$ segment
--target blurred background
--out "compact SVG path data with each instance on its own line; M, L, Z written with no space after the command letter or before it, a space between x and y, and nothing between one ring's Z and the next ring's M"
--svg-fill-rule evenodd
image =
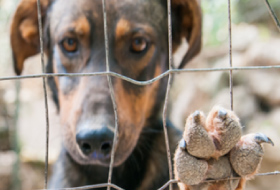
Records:
M44 185L45 131L45 116L42 83L42 79L26 79L19 81L0 81L0 190L21 190L42 189ZM275 147L265 146L265 155L259 172L271 172L280 169L280 70L274 69L265 70L233 71L233 79L234 111L240 116L244 134L252 132L261 132L269 136L275 143ZM280 65L280 33L271 18L263 0L232 0L232 16L233 66L259 66ZM176 126L184 127L184 121L189 114L198 109L208 113L213 105L220 105L230 109L229 72L210 72L176 74L171 94L169 110L170 118ZM200 55L186 66L188 68L216 68L229 66L228 45L227 1L202 0L204 19L203 40L204 46ZM0 0L0 77L14 76L9 38L9 31L10 21L17 4L18 0ZM51 99L49 100L50 118L50 165L55 161L59 152L60 142L59 121L57 111ZM246 190L261 190L265 189L280 190L280 175L277 176L257 177L247 184ZM23 74L41 74L41 65L39 56L34 56L26 61ZM270 0L271 5L280 19L280 5L279 0Z

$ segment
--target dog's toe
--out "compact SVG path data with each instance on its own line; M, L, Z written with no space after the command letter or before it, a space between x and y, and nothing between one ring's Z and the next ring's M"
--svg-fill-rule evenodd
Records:
M185 138L187 151L192 155L201 158L209 158L215 151L215 146L212 139L211 138L205 128L205 118L202 112L198 111L197 111L188 117L185 128L185 131L183 136L184 140Z
M233 168L240 176L249 177L253 176L257 171L263 155L264 153L261 143L269 143L273 145L274 145L270 138L269 138L263 134L259 133L256 134L250 134L243 136L233 149L231 150L230 155L230 160Z
M226 154L230 151L239 140L241 136L241 126L239 122L239 118L232 111L219 107L214 107L207 117L206 125L206 129L208 130L210 135L212 136L216 149L216 151L213 157L217 158Z
M188 152L178 148L175 154L175 170L176 179L178 179L182 183L191 185L198 184L203 180L206 173L208 169L208 165L206 161L204 160L198 159L190 155Z

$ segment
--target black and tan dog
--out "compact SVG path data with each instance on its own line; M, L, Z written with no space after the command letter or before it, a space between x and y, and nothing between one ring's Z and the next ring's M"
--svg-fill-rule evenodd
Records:
M73 187L107 182L111 150L114 133L114 114L106 76L94 76L92 77L59 77L49 78L49 84L53 94L53 98L59 110L63 137L63 147L52 176L50 188ZM147 86L137 86L117 78L112 78L118 107L119 127L119 139L116 151L112 182L125 189L151 190L159 188L169 179L165 144L162 123L159 116L161 110L167 84L166 78ZM107 14L109 37L109 61L111 70L118 73L140 81L151 79L166 71L168 67L168 51L167 8L166 0L107 0ZM51 73L89 73L106 71L102 4L102 0L41 0L41 6L44 26L45 52L48 58L47 71ZM25 59L39 52L39 38L36 0L22 0L18 7L13 20L11 30L11 42L13 53L15 70L17 74L21 73ZM172 0L172 10L173 52L180 46L182 40L188 40L189 47L179 66L181 68L200 51L201 43L201 10L196 0ZM181 136L181 132L168 123L168 131L171 148L173 155ZM215 146L219 148L219 137L215 136L213 141ZM178 179L184 172L179 169L175 172ZM180 146L178 156L185 146L183 141ZM229 118L233 120L239 120L229 114ZM206 187L214 189L218 185ZM204 158L209 161L210 154ZM215 151L216 159L220 156ZM215 120L216 114L210 120ZM184 185L185 189L192 188ZM215 109L212 113L219 113ZM177 164L182 162L178 159Z

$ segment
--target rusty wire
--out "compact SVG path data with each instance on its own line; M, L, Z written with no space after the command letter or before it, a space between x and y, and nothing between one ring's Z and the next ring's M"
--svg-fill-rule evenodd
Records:
M48 162L49 150L48 152L49 146L49 116L48 101L48 97L46 83L46 78L42 78L43 82L44 97L46 122L46 141L45 160L45 188L47 188L48 184ZM43 39L42 22L41 9L40 0L37 0L37 5L38 21L39 29L40 47L41 61L42 73L45 73L44 54L43 47Z
M170 180L158 190L162 190L168 186L172 189L172 184L179 182L173 178L171 159L168 135L166 125L167 106L171 83L172 78L172 74L186 72L197 72L230 71L230 85L231 107L233 110L233 95L232 70L248 70L271 69L280 69L280 66L261 66L239 67L232 67L232 54L231 19L231 13L230 0L228 0L229 33L229 56L230 68L211 68L189 69L172 69L172 38L171 7L170 0L167 0L168 6L168 34L169 56L169 69L165 72L154 78L146 81L138 81L111 71L110 72L109 59L108 60L109 54L108 39L107 26L106 5L105 0L102 0L103 9L104 29L106 60L106 72L61 74L62 73L52 74L46 74L44 67L43 42L42 21L40 0L37 0L38 17L40 41L40 47L42 71L43 74L19 76L7 77L0 77L0 81L9 80L14 80L36 78L42 78L43 82L46 122L46 145L45 168L45 189L47 189L48 179L48 155L49 133L49 126L48 105L46 85L46 78L51 77L74 77L97 76L107 76L111 97L113 103L115 118L115 132L111 156L110 169L109 167L108 183L72 188L61 188L56 190L82 190L99 188L103 187L107 187L107 189L114 188L119 190L123 190L123 189L111 183L114 160L115 146L118 140L118 123L117 108L114 91L111 79L111 77L116 77L127 81L137 85L148 85L167 76L168 76L168 82L165 99L163 113L163 124L165 136L165 140L168 160ZM280 32L280 25L278 20L268 1L269 0L265 0L267 7ZM218 181L240 179L240 177L232 177L228 178L215 180L206 180L201 183L217 182ZM274 172L256 174L255 177L259 176L280 175L279 170Z

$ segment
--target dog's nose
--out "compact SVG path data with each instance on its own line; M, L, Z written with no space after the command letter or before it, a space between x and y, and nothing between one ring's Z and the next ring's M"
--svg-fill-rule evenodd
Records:
M113 136L113 132L106 127L102 127L102 128L97 130L89 129L84 129L78 132L76 136L76 140L81 150L85 155L90 156L95 159L103 159L107 158L110 154L112 147Z

